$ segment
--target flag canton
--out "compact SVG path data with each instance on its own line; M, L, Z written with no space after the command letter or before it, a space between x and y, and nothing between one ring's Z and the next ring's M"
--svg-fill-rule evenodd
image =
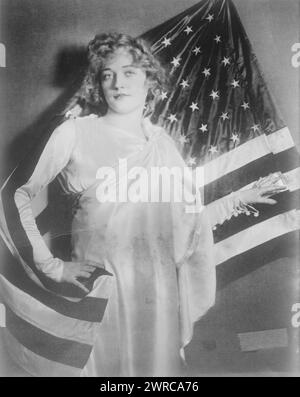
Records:
M282 128L284 124L274 106L250 43L231 0L217 0L213 1L203 1L162 25L144 34L142 38L152 44L152 51L159 57L170 71L171 86L177 88L161 93L157 99L152 117L152 121L163 125L177 142L182 153L189 165L199 165L207 162L262 134L269 134Z

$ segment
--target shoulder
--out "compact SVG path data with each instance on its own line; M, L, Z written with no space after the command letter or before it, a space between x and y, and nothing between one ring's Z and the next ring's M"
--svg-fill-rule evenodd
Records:
M160 152L164 153L164 158L166 162L170 160L172 164L175 164L181 167L185 166L184 160L180 151L180 148L177 141L166 131L166 129L161 126L151 124L154 132L154 140L158 139L157 140Z
M144 125L148 134L150 137L151 138L158 138L163 141L165 141L170 144L175 145L175 141L173 139L168 133L162 126L158 125L152 123L149 118L145 118L144 121Z
M177 146L176 142L172 136L168 133L164 127L158 125L154 125L154 127L155 135L160 138L160 142L164 143L167 147L171 147L170 146L175 149L178 149Z
M57 140L61 141L66 140L71 140L75 139L76 131L76 127L74 121L74 119L68 119L66 120L56 127L51 136L52 141L53 140Z
M98 122L100 118L95 114L91 114L89 115L80 117L76 117L72 119L68 120L71 121L73 121L76 127L80 127L89 126L95 124L95 122Z
M98 116L93 114L87 116L72 118L66 120L62 123L54 130L52 135L54 139L63 140L69 140L69 142L74 141L78 138L78 134L81 135L81 133L93 129L96 125L96 121L99 120Z
M101 118L94 114L90 114L90 115L79 117L74 118L70 120L70 121L74 123L75 133L76 131L77 138L82 138L86 137L86 134L94 132L97 132L101 126Z

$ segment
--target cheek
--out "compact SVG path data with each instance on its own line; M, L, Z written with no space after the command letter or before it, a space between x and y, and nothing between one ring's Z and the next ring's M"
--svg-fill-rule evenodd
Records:
M147 95L147 94L149 90L149 85L147 81L143 80L141 80L137 85L138 88L139 86L138 90L141 94L142 95Z
M148 95L149 91L150 91L154 88L155 84L153 81L146 80L145 85L145 90L147 93Z
M109 88L110 87L107 87L102 85L101 89L103 97L107 100L109 100L109 99L111 96L111 92Z
M148 82L145 75L138 75L140 76L136 76L136 77L132 82L132 86L135 87L136 91L145 92L143 91L148 91Z
M139 88L139 92L141 96L143 96L147 95L148 91L148 88L146 86L142 86Z

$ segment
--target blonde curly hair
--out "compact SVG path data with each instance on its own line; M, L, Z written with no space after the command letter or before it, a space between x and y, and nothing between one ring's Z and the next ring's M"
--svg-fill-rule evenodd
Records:
M146 105L148 112L153 110L155 100L163 90L169 90L169 82L167 70L161 63L156 56L152 54L150 47L144 40L138 38L134 38L126 34L112 32L114 33L104 33L96 35L88 44L88 68L82 85L75 99L69 107L69 110L77 104L78 104L84 109L88 108L99 114L106 114L107 106L102 90L101 81L101 72L108 58L112 56L117 49L122 48L126 49L133 57L134 64L144 70L146 74L146 78L152 83L146 99Z

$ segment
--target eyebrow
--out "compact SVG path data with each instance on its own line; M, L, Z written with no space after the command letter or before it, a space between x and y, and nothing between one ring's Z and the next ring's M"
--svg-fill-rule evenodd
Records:
M123 65L122 68L132 67L137 68L138 68L137 66L133 64L128 64L130 65ZM105 68L100 72L111 71L113 70L109 68Z

